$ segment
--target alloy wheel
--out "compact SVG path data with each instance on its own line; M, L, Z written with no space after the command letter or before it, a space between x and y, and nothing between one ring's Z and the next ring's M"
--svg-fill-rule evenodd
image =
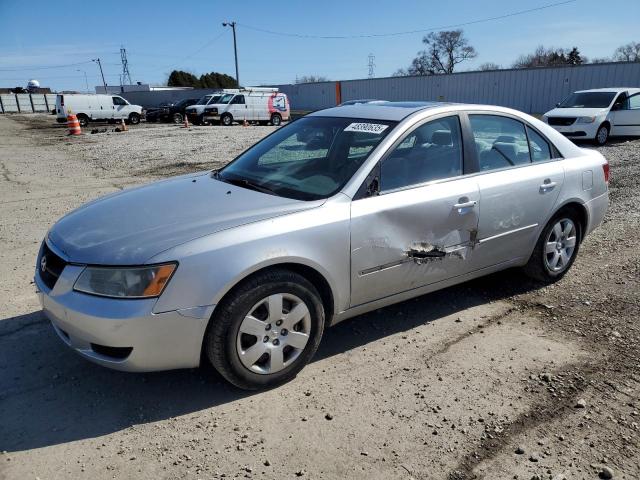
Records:
M565 270L569 265L575 250L577 239L577 230L573 221L568 218L562 218L557 221L549 232L546 239L544 254L545 267L551 272L555 273L559 273Z
M311 331L311 319L310 312L306 304L297 296L287 293L278 293L269 296L256 303L241 322L236 340L236 347L238 356L242 364L250 371L261 374L271 374L279 372L295 362L305 348L309 340Z

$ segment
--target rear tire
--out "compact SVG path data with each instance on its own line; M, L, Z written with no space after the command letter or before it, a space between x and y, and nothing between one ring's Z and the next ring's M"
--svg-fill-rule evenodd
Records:
M523 269L526 275L534 279L547 283L552 283L560 279L569 271L577 256L582 238L583 227L577 214L571 209L566 209L556 213L547 224L541 233L529 261Z
M599 146L603 146L607 143L609 136L610 133L608 125L604 124L599 127L594 140L594 143Z
M87 115L83 114L78 114L77 117L80 127L84 128L88 126L89 122L89 118Z
M140 123L140 115L137 113L131 113L128 119L130 124L132 125L136 125Z
M231 126L233 122L233 118L231 114L227 113L226 113L221 116L220 121L221 125L226 126Z
M175 113L174 115L173 113L172 119L174 124L179 124L183 123L184 119L183 115L180 113Z
M216 370L227 380L238 388L254 390L272 387L290 381L307 364L316 352L323 333L325 316L323 306L316 288L303 276L285 269L278 269L257 274L240 285L219 303L211 319L205 336L204 349L207 357Z
M273 126L280 126L282 122L282 118L280 114L275 113L271 116L271 120L270 121Z

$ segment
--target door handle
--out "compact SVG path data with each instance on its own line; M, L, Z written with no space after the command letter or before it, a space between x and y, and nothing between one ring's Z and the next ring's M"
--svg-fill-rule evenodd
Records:
M454 209L458 209L458 210L466 208L471 208L476 206L477 202L475 201L466 201L466 202L454 204L453 207Z
M543 193L544 192L548 190L552 190L557 184L556 182L551 181L547 179L548 180L545 180L543 184L540 185L540 189Z

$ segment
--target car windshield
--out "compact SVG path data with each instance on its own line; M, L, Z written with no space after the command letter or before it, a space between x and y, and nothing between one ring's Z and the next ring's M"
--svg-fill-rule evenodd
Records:
M560 103L559 108L605 108L609 106L613 100L616 92L575 92Z
M214 174L219 180L271 194L302 200L313 200L326 198L338 192L354 174L374 149L398 122L344 118L320 117L305 117L282 128L255 145L238 157L231 163Z
M205 95L198 100L197 105L206 105L212 96L210 95Z
M215 95L213 96L212 96L209 102L209 104L215 104L219 103L219 101L221 97L221 95Z

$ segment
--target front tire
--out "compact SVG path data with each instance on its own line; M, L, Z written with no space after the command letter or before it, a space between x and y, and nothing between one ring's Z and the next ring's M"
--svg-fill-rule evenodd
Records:
M610 134L608 125L604 124L599 127L594 140L595 144L599 146L604 146L607 142Z
M137 113L131 113L128 119L130 124L132 125L136 125L140 123L140 115Z
M176 113L172 115L172 120L174 124L179 124L183 123L184 119L183 115L180 113Z
M231 126L233 122L233 117L228 113L224 113L220 119L221 124L224 126Z
M324 309L316 288L303 276L285 269L278 269L257 274L239 286L217 306L207 331L204 346L207 357L216 370L233 385L246 390L254 390L276 386L291 380L310 360L317 350L324 328Z
M564 210L559 212L547 223L540 236L532 254L527 264L524 268L524 272L531 278L547 283L555 282L564 276L572 266L577 255L582 237L582 226L575 212L571 210Z

